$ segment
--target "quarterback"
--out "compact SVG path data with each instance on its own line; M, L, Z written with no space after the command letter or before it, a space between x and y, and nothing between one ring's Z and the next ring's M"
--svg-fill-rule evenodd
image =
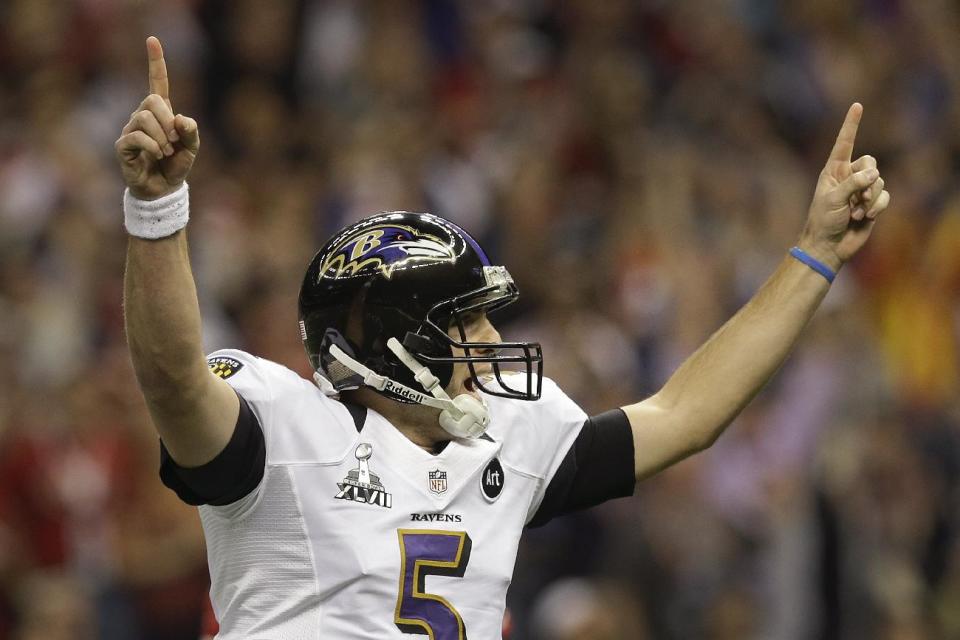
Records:
M187 253L188 175L199 150L198 123L172 109L161 44L147 39L150 91L123 129L115 147L125 182L124 216L129 238L125 283L125 315L130 352L142 392L162 442L161 479L187 503L198 506L207 542L212 602L223 639L386 639L420 635L439 640L498 638L521 532L558 515L632 493L636 482L710 445L782 363L843 264L862 247L890 199L872 156L851 157L862 108L852 104L818 181L802 235L758 293L674 373L655 396L590 417L542 374L543 356L537 342L503 342L487 314L515 300L519 293L506 267L493 263L465 229L431 214L391 212L374 215L343 228L320 249L306 270L299 298L299 331L315 374L312 382L275 363L238 350L202 354L199 305Z

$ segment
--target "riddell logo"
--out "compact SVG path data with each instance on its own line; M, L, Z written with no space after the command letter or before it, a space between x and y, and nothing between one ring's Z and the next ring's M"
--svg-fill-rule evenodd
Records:
M415 402L420 403L426 396L413 390L396 384L389 380L386 380L385 389L402 397L407 398Z

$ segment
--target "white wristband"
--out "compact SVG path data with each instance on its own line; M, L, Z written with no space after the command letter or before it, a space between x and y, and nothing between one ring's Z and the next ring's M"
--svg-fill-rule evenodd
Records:
M129 188L125 190L123 204L125 228L130 235L147 239L157 239L170 236L186 226L189 219L189 191L188 186L185 181L177 190L156 200L141 200L131 195Z

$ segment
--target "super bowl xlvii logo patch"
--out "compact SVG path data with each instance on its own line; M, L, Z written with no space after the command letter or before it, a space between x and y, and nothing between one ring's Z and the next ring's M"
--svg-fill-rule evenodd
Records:
M228 379L240 371L245 365L236 359L224 356L210 357L207 362L211 372L218 377L222 379Z
M372 455L372 446L367 443L362 443L355 449L355 456L358 461L358 467L349 471L342 483L338 483L339 492L333 497L388 508L392 508L392 495L386 491L378 476L369 470L369 460Z
M439 495L445 493L448 487L447 476L447 472L437 469L428 472L429 488L432 493Z

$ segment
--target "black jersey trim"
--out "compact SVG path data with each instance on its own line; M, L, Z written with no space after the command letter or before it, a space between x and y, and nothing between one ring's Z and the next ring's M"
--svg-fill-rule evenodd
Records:
M587 419L575 441L565 456L547 488L539 508L527 526L532 527L541 526L557 516L597 505L608 500L633 495L635 483L635 465L633 435L628 418L622 410L616 409Z
M161 440L161 454L160 477L165 486L174 491L183 502L194 506L206 504L218 506L230 504L250 494L261 482L265 469L265 440L260 424L244 398L238 393L240 404L237 422L230 440L223 450L212 460L201 466L188 468L179 466L172 458Z
M358 433L360 433L364 427L367 414L367 407L350 402L342 402L350 414Z

